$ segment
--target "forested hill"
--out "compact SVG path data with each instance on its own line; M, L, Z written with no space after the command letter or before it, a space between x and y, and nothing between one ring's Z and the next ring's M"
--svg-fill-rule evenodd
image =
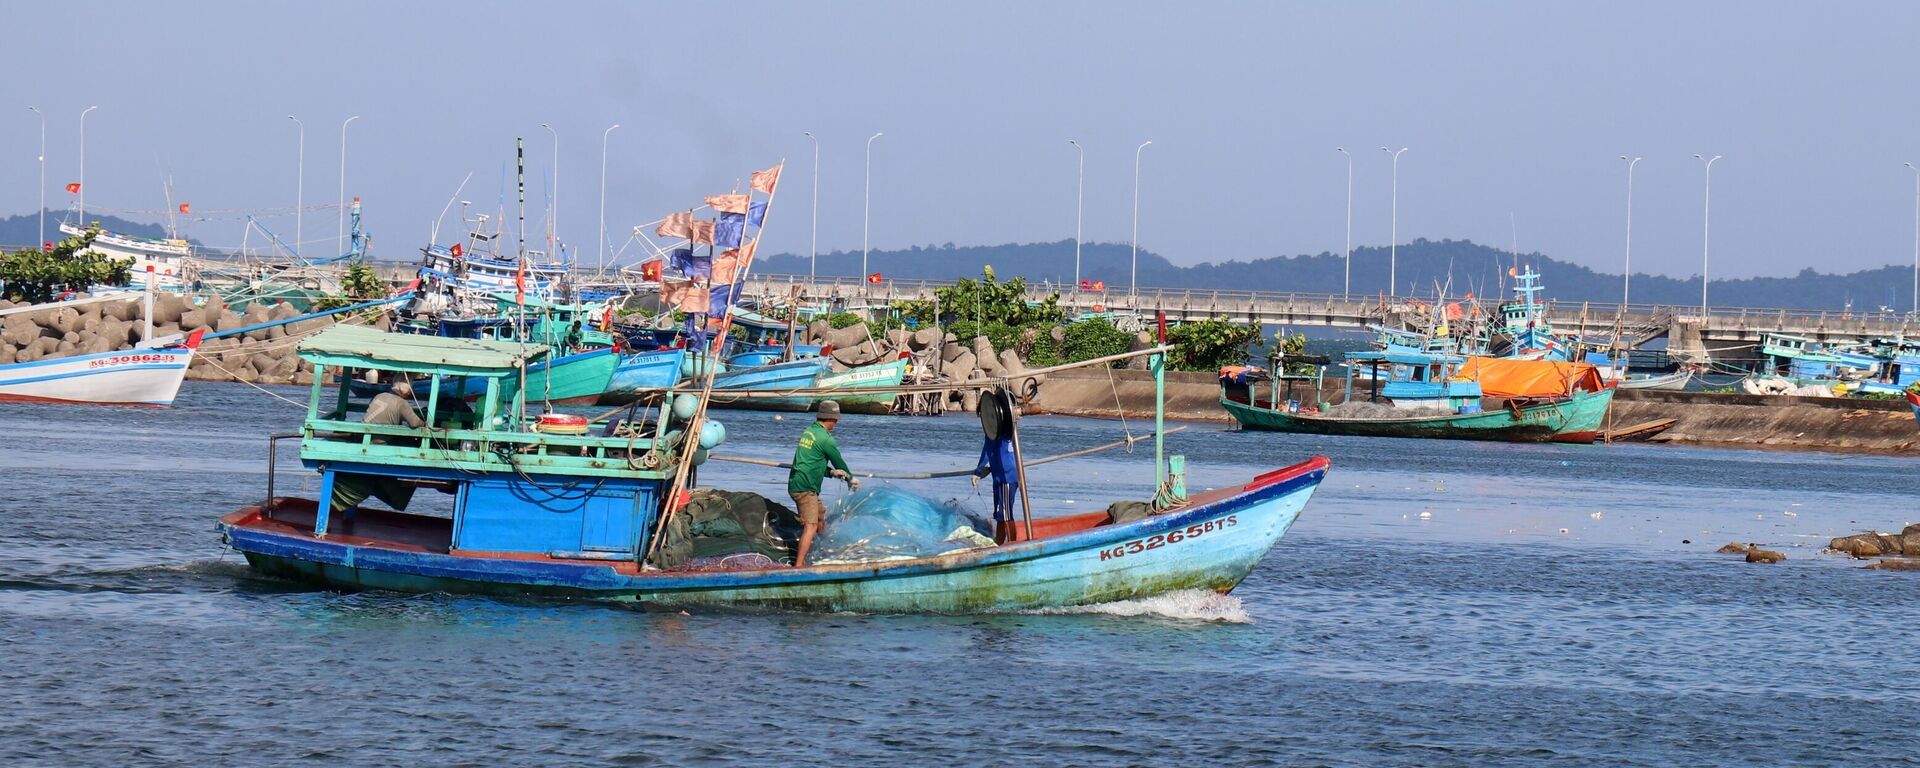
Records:
M19 247L33 246L39 242L40 221L34 214L0 217L0 246ZM87 220L100 223L104 229L114 232L150 237L165 237L165 229L157 224L132 222L115 216L89 214ZM46 239L56 241L63 237L57 228L66 211L48 210L46 220Z
M1841 310L1850 303L1857 312L1887 305L1906 310L1912 306L1912 267L1892 265L1848 274L1826 274L1807 269L1794 276L1712 281L1710 299L1715 306ZM1002 280L1021 275L1032 281L1072 282L1075 245L1066 239L1058 242L983 246L942 246L870 252L868 270L898 279L946 279L979 275L982 265L991 265ZM1143 287L1314 292L1341 291L1344 259L1337 252L1178 267L1143 249L1139 256L1139 282ZM1463 240L1416 240L1398 248L1398 284L1430 293L1451 274L1450 295L1497 293L1512 257L1504 251ZM1619 301L1623 282L1619 274L1602 273L1533 253L1518 257L1543 275L1544 297L1558 301ZM1130 249L1126 244L1090 243L1082 247L1082 278L1105 281L1110 290L1127 285ZM1633 303L1698 305L1701 282L1637 274L1632 285ZM1386 247L1367 247L1354 250L1352 283L1355 293L1377 293L1386 289L1389 256ZM861 270L860 252L821 253L818 274L856 276ZM808 274L808 257L781 253L755 266L757 273Z

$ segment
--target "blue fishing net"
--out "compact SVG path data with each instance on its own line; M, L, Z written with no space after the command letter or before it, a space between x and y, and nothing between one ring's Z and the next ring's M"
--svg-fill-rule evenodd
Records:
M985 520L952 500L940 502L889 486L880 486L856 492L837 501L826 514L824 524L813 545L812 562L858 562L925 557L992 544L991 529Z

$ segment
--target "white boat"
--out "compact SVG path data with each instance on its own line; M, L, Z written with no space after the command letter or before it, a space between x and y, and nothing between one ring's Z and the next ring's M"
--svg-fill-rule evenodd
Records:
M181 385L203 332L195 332L175 346L144 348L0 365L0 402L38 402L88 404L170 406Z
M1667 374L1647 375L1628 375L1623 378L1615 379L1614 382L1619 388L1626 389L1664 390L1675 391L1684 390L1694 375L1694 371L1689 368Z
M129 282L132 287L143 288L150 274L157 289L179 292L190 284L190 260L193 255L192 247L187 240L170 238L150 238L102 230L87 250L115 259L132 259L133 263L130 267ZM85 233L85 229L64 222L59 225L59 231L70 236L79 236Z

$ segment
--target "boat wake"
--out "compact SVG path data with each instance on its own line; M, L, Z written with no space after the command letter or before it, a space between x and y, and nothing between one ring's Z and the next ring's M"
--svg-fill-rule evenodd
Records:
M1192 589L1170 592L1145 598L1079 606L1038 609L1029 613L1041 615L1101 615L1123 617L1153 617L1195 622L1235 624L1250 624L1253 620L1240 598L1203 589Z

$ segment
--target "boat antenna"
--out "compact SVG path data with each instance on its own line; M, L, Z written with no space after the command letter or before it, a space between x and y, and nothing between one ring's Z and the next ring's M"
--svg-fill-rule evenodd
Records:
M437 243L440 228L445 216L458 199L465 186L471 179L473 172L469 171L454 193L449 199L439 216L435 221L430 233L430 239L429 244Z

